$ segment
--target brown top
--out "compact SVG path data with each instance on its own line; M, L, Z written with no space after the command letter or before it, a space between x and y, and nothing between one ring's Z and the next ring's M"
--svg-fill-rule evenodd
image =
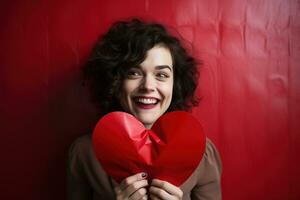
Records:
M77 139L71 146L69 151L68 170L68 200L116 200L114 192L114 184L112 180L104 171L96 158L92 148L91 139L91 135L86 135ZM180 187L184 194L183 200L217 200L221 199L221 188L220 181L222 168L219 154L216 148L211 141L207 139L205 152L201 161L196 169L193 173Z

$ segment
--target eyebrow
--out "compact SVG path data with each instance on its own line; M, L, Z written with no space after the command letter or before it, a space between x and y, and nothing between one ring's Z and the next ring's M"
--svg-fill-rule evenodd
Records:
M158 65L154 67L157 69L163 69L168 68L172 73L172 68L170 66L166 65Z
M172 72L172 68L170 66L166 65L159 65L155 66L155 69L158 70L167 68L168 69ZM134 66L130 68L137 68L138 69L142 67L139 65L138 66Z

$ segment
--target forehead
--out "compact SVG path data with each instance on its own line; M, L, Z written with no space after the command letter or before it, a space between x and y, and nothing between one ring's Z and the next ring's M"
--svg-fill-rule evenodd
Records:
M150 68L148 67L165 66L169 66L169 68L173 69L173 63L171 54L170 50L166 47L162 45L155 45L152 49L148 50L146 56L145 60L140 64L140 67L145 67Z

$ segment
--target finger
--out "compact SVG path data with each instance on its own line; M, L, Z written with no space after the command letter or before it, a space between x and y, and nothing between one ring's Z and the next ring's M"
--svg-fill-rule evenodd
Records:
M149 196L151 200L162 200L156 196L152 194L149 195Z
M125 190L128 186L137 181L139 181L147 178L147 173L143 172L136 174L128 177L121 182L120 186L119 186L121 190Z
M137 190L128 198L131 199L137 199L135 200L144 199L142 198L146 199L143 197L147 197L147 190L145 188L141 188Z
M146 195L141 198L138 200L148 200L148 195Z
M148 195L146 195L139 200L148 200Z
M148 200L148 196L146 195L141 198L138 200Z
M115 192L117 196L122 197L121 199L132 199L136 200L141 199L148 199L147 196L147 191L145 187L149 186L148 185L148 181L146 180L143 180L135 182L129 186L124 190L122 191L119 187L115 187Z
M162 189L169 193L169 194L174 195L178 197L182 197L183 195L183 193L181 189L170 183L169 182L156 179L153 179L151 183L151 185Z
M178 198L170 194L164 190L160 188L153 186L152 185L149 189L149 193L159 199L174 200Z
M139 180L141 181L137 181L128 186L123 192L124 193L126 197L130 197L131 196L140 189L148 186L148 181L146 180Z

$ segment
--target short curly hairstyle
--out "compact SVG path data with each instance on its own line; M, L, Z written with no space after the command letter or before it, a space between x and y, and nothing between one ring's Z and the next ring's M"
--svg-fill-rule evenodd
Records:
M147 51L157 45L162 45L170 50L172 58L174 71L174 83L172 100L167 112L177 110L183 110L187 111L198 104L198 100L195 95L195 91L198 83L199 72L196 65L202 62L197 62L185 49L178 38L170 34L162 24L151 22L146 22L136 18L126 21L119 21L113 24L106 34L101 37L96 44L87 62L83 68L83 72L85 81L91 90L92 99L100 109L101 114L105 114L114 111L123 110L117 97L120 90L123 79L126 72L131 67L137 66L145 60Z

